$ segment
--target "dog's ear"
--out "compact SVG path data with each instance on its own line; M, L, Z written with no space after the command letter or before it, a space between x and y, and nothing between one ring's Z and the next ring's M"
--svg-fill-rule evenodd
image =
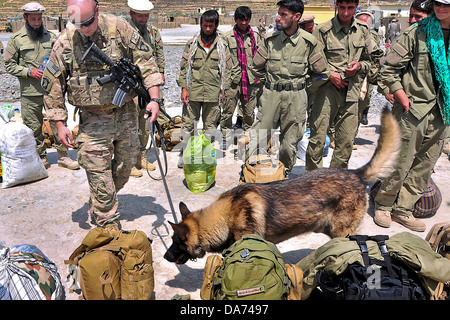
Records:
M174 232L174 234L177 234L179 238L183 241L184 241L187 239L186 236L186 230L185 225L177 224L173 223L169 221L168 221L172 228Z
M182 202L180 202L179 205L180 212L183 220L184 218L185 220L185 217L189 215L191 212L186 205Z

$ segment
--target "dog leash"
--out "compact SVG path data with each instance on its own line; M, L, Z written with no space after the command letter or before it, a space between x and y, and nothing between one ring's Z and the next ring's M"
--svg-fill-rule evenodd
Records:
M162 131L157 120L153 123L154 124L150 123L150 113L149 115L148 122L150 130L150 134L152 142L152 143L155 147L155 154L158 164L159 169L161 174L161 176L168 199L169 203L175 223L178 224L178 219L177 219L175 211L165 176L167 173L167 161L164 144ZM156 146L154 135L157 132L154 130L158 130L159 133L162 141L161 142L163 150L166 163L166 172L164 173L160 158L159 159L159 154L157 149ZM147 171L149 175L148 168L147 166ZM145 114L149 113L147 110ZM147 157L146 160L148 161Z

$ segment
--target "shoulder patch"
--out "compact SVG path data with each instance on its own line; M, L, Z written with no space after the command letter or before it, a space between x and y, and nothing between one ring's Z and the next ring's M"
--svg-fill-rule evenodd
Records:
M55 76L59 70L59 67L51 60L49 60L47 64L46 68L51 75L55 77Z
M130 42L137 46L138 42L139 42L140 36L138 31L134 30L130 40Z

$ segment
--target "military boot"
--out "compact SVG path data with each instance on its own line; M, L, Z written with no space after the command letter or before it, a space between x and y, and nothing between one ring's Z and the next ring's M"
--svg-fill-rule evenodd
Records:
M49 163L46 155L42 155L44 156L40 156L40 158L45 168L46 169L50 168L50 163Z
M392 220L396 222L401 224L412 231L421 232L425 231L426 227L426 225L422 222L417 219L411 214L407 215L403 214L393 214L392 216Z
M137 169L142 169L150 171L153 171L157 168L152 163L148 162L146 158L145 151L142 151L141 153L140 151L137 157L136 166Z
M386 210L375 210L374 222L379 226L386 228L389 228L391 223L391 212Z
M143 176L143 173L138 169L134 166L133 167L131 171L130 176L138 178Z
M78 162L71 159L67 156L67 152L58 150L57 152L58 154L58 166L66 168L71 170L75 170L80 168L80 166Z

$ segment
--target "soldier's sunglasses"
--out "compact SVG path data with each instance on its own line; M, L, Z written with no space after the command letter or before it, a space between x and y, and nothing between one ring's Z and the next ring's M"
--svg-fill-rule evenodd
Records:
M75 26L75 27L79 29L83 27L83 26L86 27L90 26L95 20L96 12L97 14L98 5L96 5L94 11L93 16L88 19L82 22L77 22L71 21Z
M437 1L433 1L434 6L439 6L437 7L444 6L445 8L449 8L450 6L450 4L445 4Z

